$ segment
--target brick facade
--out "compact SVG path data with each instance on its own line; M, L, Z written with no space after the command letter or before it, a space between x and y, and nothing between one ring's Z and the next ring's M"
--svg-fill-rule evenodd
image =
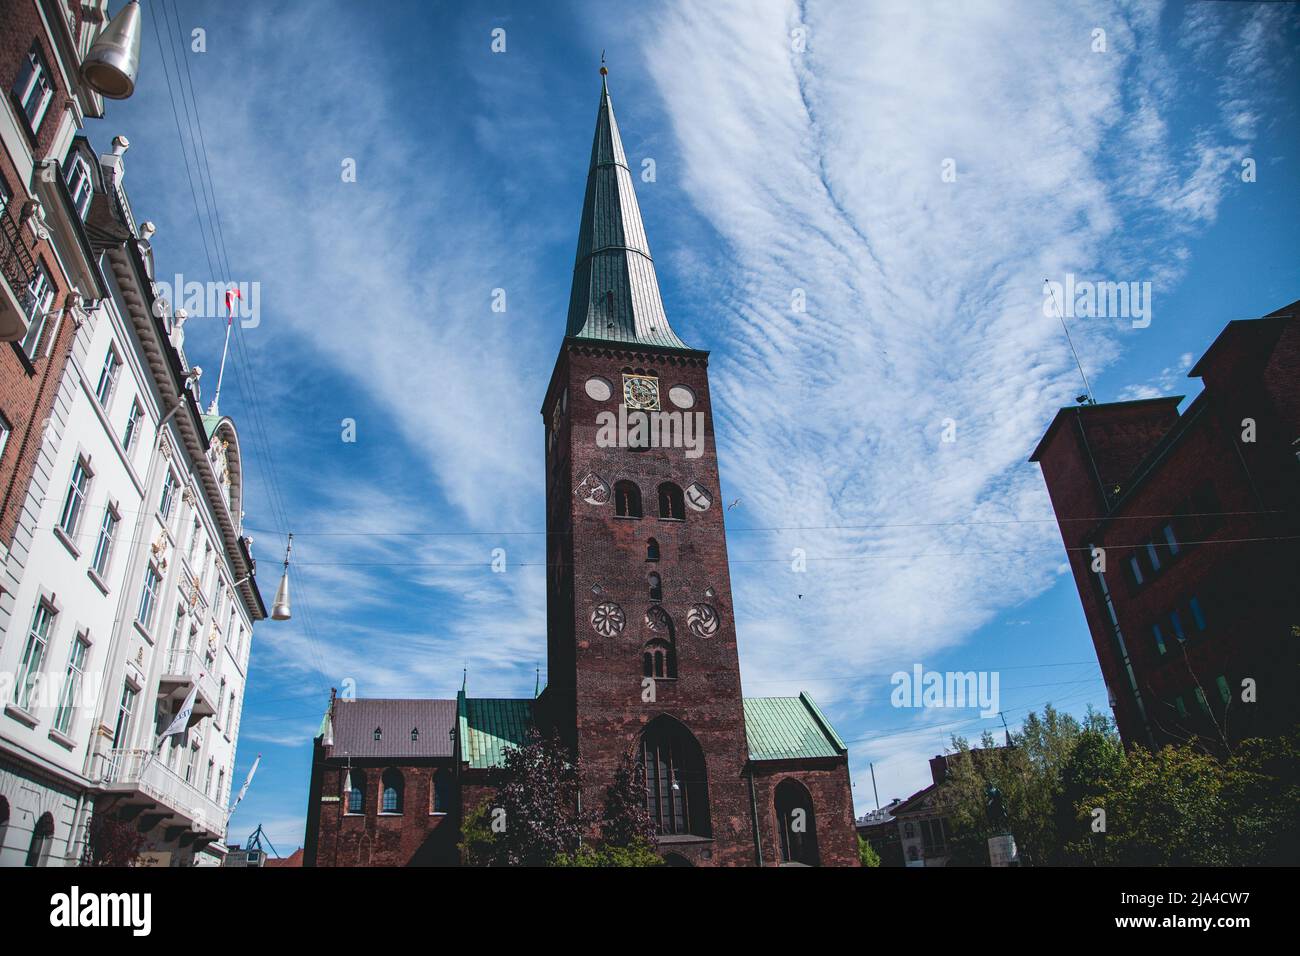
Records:
M1231 323L1191 372L1204 380L1204 390L1179 416L1178 397L1061 409L1034 455L1046 480L1122 738L1149 746L1198 738L1214 748L1249 736L1279 733L1300 721L1294 674L1300 661L1293 629L1300 624L1300 600L1294 574L1300 563L1300 470L1296 456L1300 427L1295 384L1300 365L1300 326L1294 317L1298 302L1265 319ZM1094 546L1105 553L1105 571L1094 571ZM1254 682L1255 701L1243 700L1244 681Z

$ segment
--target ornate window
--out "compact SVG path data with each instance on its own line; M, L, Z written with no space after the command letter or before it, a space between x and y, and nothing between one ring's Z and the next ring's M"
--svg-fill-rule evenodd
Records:
M796 780L789 778L779 783L775 791L775 805L783 862L813 866L818 865L819 861L814 812L810 793L804 785Z
M659 834L664 835L687 834L706 837L711 836L708 805L707 779L702 750L692 734L679 722L669 716L660 716L648 725L641 738L639 761L645 773L647 808Z
M620 517L641 518L643 514L640 490L636 484L630 481L623 480L616 483L614 488L616 509L616 515Z
M388 814L401 814L403 810L403 800L404 782L401 772L394 768L389 768L382 774L381 785L382 800L381 805L381 812Z
M677 484L670 482L665 482L658 487L659 515L660 519L685 520L685 507L683 490Z

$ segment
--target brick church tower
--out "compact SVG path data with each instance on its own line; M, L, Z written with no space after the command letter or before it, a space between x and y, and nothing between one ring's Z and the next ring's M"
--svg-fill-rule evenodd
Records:
M809 696L743 698L708 377L708 353L685 345L668 322L606 83L602 82L565 335L541 410L545 427L548 681L545 691L531 698L476 698L463 686L455 700L331 701L314 748L305 855L306 866L407 865L454 863L461 819L492 801L507 752L529 741L534 730L557 731L580 758L583 806L599 813L619 762L629 755L646 768L646 802L658 830L657 851L671 865L780 866L859 865L847 747Z
M567 329L541 412L547 425L548 637L548 699L555 724L572 734L594 807L604 798L597 781L607 781L625 751L645 759L650 807L665 837L694 863L748 864L754 857L754 826L746 776L747 744L707 369L709 353L690 348L673 331L666 314L606 83L603 79L577 249Z

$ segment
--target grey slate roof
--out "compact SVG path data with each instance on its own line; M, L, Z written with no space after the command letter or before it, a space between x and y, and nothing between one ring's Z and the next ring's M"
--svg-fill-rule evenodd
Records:
M662 302L653 262L606 83L602 77L602 89L578 241L566 335L583 338L682 349L689 348L670 327Z
M457 701L448 699L337 699L334 709L333 732L334 745L331 753L333 757L449 757L453 754L451 731L457 719ZM373 740L376 727L382 730L380 741ZM418 739L413 742L411 736L412 729L418 729Z

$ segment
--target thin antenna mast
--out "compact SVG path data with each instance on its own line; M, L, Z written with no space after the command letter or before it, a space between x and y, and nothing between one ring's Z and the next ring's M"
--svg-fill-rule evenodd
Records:
M1088 404L1096 404L1090 385L1064 318L1062 305L1056 301L1055 291L1046 277L1044 283L1050 293L1073 356L1084 384Z

